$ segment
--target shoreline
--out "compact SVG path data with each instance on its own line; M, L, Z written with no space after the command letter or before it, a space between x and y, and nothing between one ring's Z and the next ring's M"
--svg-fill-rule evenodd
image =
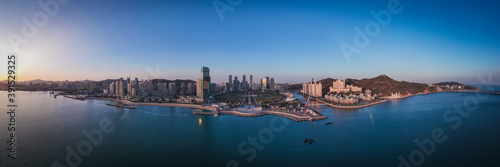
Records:
M371 103L358 106L344 106L336 105L323 101L324 100L314 99L317 101L323 104L334 108L351 109L357 109L371 106L383 103L389 101L386 99L376 102Z
M173 103L149 103L133 102L126 100L119 100L112 98L103 98L87 97L86 99L102 100L114 102L118 102L124 104L132 106L152 106L171 107L179 107L188 108L201 109L211 111L215 111L216 109L215 107L207 106L202 106L197 104L193 104Z
M258 117L266 115L270 115L279 116L291 119L297 122L306 121L310 121L323 120L329 118L320 114L317 116L302 115L298 115L291 113L287 113L275 111L263 111L255 113L247 113L234 110L230 111L217 111L216 107L207 106L203 106L195 104L168 103L147 103L133 102L126 100L119 100L112 98L100 98L90 97L85 99L94 100L101 100L113 102L118 102L124 104L128 106L150 106L173 107L178 107L189 108L200 109L214 112L193 112L194 115L212 115L216 114L221 115L232 115L240 117Z

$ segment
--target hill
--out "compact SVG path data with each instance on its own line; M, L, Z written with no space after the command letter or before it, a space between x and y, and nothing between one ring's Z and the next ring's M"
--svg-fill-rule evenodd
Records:
M370 90L374 93L380 96L390 96L394 92L400 92L402 96L410 94L415 94L424 92L427 93L435 91L429 88L426 84L419 83L415 83L404 81L397 81L383 74L379 76L371 79L353 80L352 83L353 85L361 87L365 90ZM347 80L346 83L347 85Z
M389 96L395 92L400 92L402 96L410 94L425 93L435 92L437 90L433 87L428 87L426 84L409 82L405 81L397 81L384 74L373 78L365 79L358 80L349 78L345 80L346 85L351 85L351 84L355 86L362 87L364 92L366 90L370 90L379 96ZM319 81L322 85L323 94L328 93L333 83L337 79L327 78Z

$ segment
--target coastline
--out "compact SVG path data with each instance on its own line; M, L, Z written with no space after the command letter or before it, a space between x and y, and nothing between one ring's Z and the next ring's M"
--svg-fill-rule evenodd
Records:
M328 106L336 108L349 109L357 109L367 107L374 105L383 103L389 101L386 99L376 102L371 103L358 106L344 106L336 105L323 101L324 100L315 99L315 100L324 104Z
M216 111L216 107L197 105L199 104L192 104L172 103L149 103L133 102L126 100L119 100L112 98L103 98L87 97L86 99L102 100L114 102L118 102L131 106L153 106L172 107L179 107L188 108L201 109L211 111Z
M258 117L266 115L272 115L284 117L291 119L297 122L306 121L310 121L323 120L328 118L320 114L316 115L318 116L299 115L288 113L273 111L263 111L256 113L248 113L237 111L219 111L218 113L216 107L207 106L203 106L195 104L168 103L147 103L133 102L126 100L119 100L112 98L103 98L89 97L85 99L90 99L97 100L103 100L113 102L118 102L124 104L128 106L152 106L173 107L177 107L190 108L206 110L215 112L193 112L194 115L212 115L216 114L221 115L232 115L240 117Z

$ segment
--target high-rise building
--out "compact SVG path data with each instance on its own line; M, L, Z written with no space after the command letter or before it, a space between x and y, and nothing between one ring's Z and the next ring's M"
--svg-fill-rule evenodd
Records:
M259 88L261 90L263 90L263 79L260 79L260 83Z
M272 76L271 79L269 81L269 89L275 89L274 79Z
M135 78L134 83L135 86L137 87L139 83L138 78Z
M132 82L130 82L130 77L128 77L127 80L126 85L129 86L127 85Z
M180 90L180 95L185 95L186 93L186 84L185 83L181 83Z
M90 91L94 91L94 89L95 85L93 83L89 82L87 84L87 90Z
M304 83L303 86L303 90L302 92L307 95L309 95L309 94L313 97L322 97L322 83L320 82L313 81L310 83Z
M119 97L123 96L124 90L123 83L123 79L121 78L118 82L118 95Z
M242 89L246 89L245 90L247 89L246 83L247 85L246 80L246 75L243 75L242 86L241 90Z
M169 89L168 87L169 92L169 96L176 96L176 84L172 82L170 83L169 84Z
M209 73L210 75L209 68L207 67L202 67L202 71L201 69L202 75L202 81L203 79L202 86L203 90L202 91L202 97L204 100L208 100L210 93L210 87L211 79Z
M168 96L168 92L167 83L158 83L157 86L157 90L164 96Z
M238 76L235 76L233 82L233 91L239 91L240 89L240 83L237 77Z
M109 86L109 89L108 94L112 94L111 95L115 93L115 85L113 81Z
M186 95L187 94L188 95L192 95L194 91L193 86L193 85L190 81L187 85Z
M215 93L216 91L216 87L217 87L216 83L211 83L210 86L210 91L211 93Z
M133 88L131 83L128 83L127 86L127 94L131 96L133 95L132 92L132 88Z
M225 85L225 93L226 93L230 92L231 88L230 89L230 84L228 83L223 84Z
M197 79L196 86L197 87L196 92L196 96L202 98L203 85L202 84L202 79Z
M250 77L249 80L250 78L249 88L252 89L253 89L253 76L252 75L248 76Z
M270 89L269 88L269 77L268 76L263 79L262 80L262 90Z
M233 91L232 86L232 75L229 75L229 80L228 84L229 84L228 88L228 92L229 92Z

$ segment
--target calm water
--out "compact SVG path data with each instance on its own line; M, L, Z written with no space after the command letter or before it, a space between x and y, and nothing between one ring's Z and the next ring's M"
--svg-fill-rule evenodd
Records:
M218 118L192 115L193 109L166 107L140 106L134 110L122 109L106 106L106 101L93 100L81 101L59 97L55 99L46 92L17 92L17 102L19 106L17 110L17 160L6 159L6 141L9 140L7 130L6 98L2 98L0 109L2 113L0 121L1 157L1 166L49 166L54 160L66 166L67 145L75 150L79 142L88 140L81 131L99 128L101 120L111 120L114 130L107 134L103 134L102 142L97 146L93 146L88 156L82 156L81 166L225 166L229 161L238 162L240 166L397 166L400 162L397 156L402 155L407 161L411 151L420 149L413 141L430 139L434 129L441 128L447 137L443 143L435 144L435 150L430 156L424 155L423 166L494 166L500 162L500 96L481 97L478 103L470 103L472 99L477 99L476 94L440 93L412 97L357 110L339 110L320 105L312 105L330 119L312 123L306 122L295 122L275 116L267 116L255 118L242 118L234 116L223 116ZM446 122L442 115L455 104L478 106L472 112L462 109L471 116L465 119L454 112L447 116L460 118L461 124L455 131L451 128L457 121ZM259 137L259 132L266 143L258 142L260 150L249 144L249 137ZM306 138L315 140L314 144L304 144ZM255 156L249 163L246 159L252 156L251 150L255 150ZM6 92L0 92L0 97L6 97ZM241 143L241 149L239 154L238 147ZM333 125L324 125L331 121Z

